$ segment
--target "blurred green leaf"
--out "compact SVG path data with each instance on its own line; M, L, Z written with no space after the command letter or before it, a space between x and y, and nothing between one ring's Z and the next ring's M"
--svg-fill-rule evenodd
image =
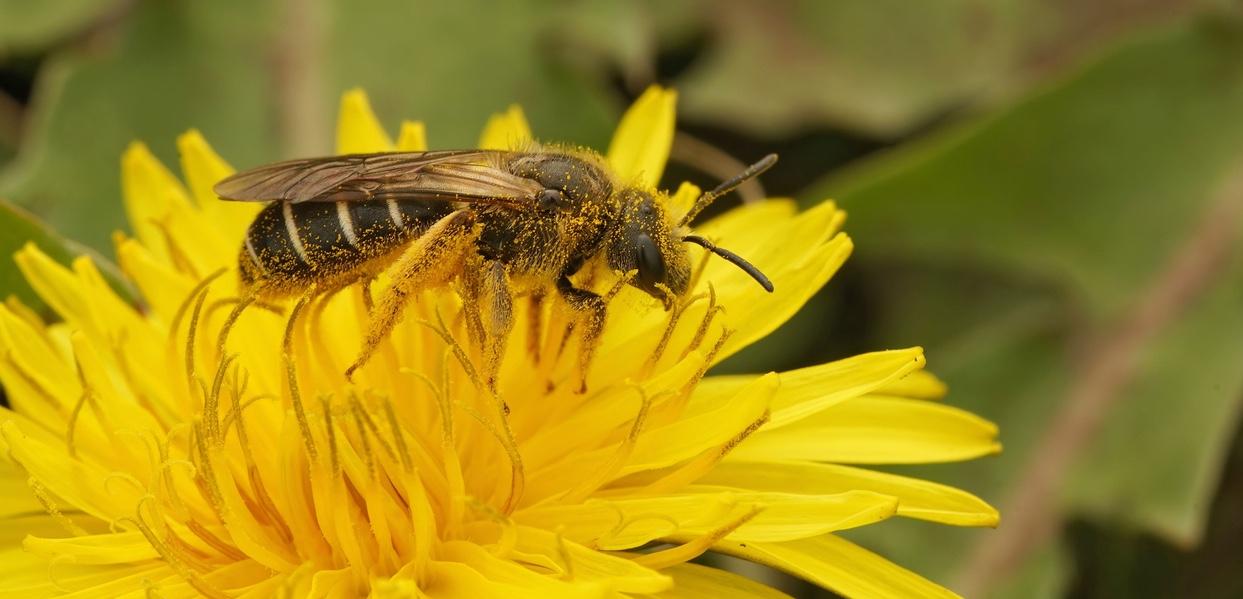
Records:
M54 260L67 265L78 255L89 254L116 289L126 291L116 268L109 262L83 247L60 237L28 213L0 199L0 287L5 296L14 295L26 305L37 310L43 310L45 305L28 285L11 256L28 243L32 243Z
M511 2L413 3L395 0L354 3L337 0L323 20L331 24L326 35L326 71L330 89L323 95L335 105L338 90L359 85L367 90L386 125L395 128L400 118L422 119L427 123L429 142L433 147L473 147L487 117L515 103L522 105L538 138L591 145L602 149L624 104L605 94L603 82L592 80L558 54L559 18L555 6L543 7Z
M233 0L211 4L240 10L231 20L201 18L194 10L200 3L142 2L113 34L111 44L71 51L49 58L35 89L24 143L16 159L0 177L0 194L29 209L65 236L111 254L110 232L126 227L120 201L119 171L120 155L127 144L136 139L147 141L159 157L175 169L174 136L197 126L228 159L246 164L276 157L277 140L272 139L273 121L269 113L268 82L262 63L253 57L262 55L266 30L253 22L270 20L244 8L251 4Z
M1243 354L1238 340L1243 339L1243 256L1236 249L1229 267L1217 275L1221 281L1187 307L1185 315L1157 337L1145 353L1138 375L1123 391L1125 404L1114 414L1109 425L1095 438L1092 450L1084 455L1066 489L1068 498L1078 510L1106 521L1134 522L1183 548L1195 546L1202 538L1205 515L1218 484L1219 476L1243 409L1243 383L1240 372Z
M119 196L118 165L122 149L135 138L147 142L157 156L175 169L174 137L196 127L230 163L244 167L298 153L331 153L337 100L342 91L359 85L368 91L378 114L394 134L401 118L425 119L433 147L472 146L489 114L520 102L540 137L603 146L619 108L601 90L602 86L542 50L546 34L554 24L553 11L534 11L516 4L477 2L412 4L395 0L360 3L285 0L278 4L224 0L210 3L142 1L103 38L111 41L53 56L38 80L26 142L17 158L0 176L0 193L33 211L67 236L101 249L109 248L111 231L125 228Z
M115 0L0 0L0 58L17 53L32 53L46 48L68 37L81 32L93 23L102 18L110 11L116 10L122 2Z
M709 45L700 59L676 83L683 92L685 113L764 136L791 132L799 125L828 125L890 139L963 106L984 106L1009 97L1015 89L1074 63L1081 54L1139 23L1193 10L1202 3L1128 3L1124 11L1118 2L1054 3L1025 0L911 2L904 0L789 0L778 2L736 0L699 4L707 16Z
M881 282L878 346L926 343L930 367L949 380L953 400L999 422L1007 451L1001 458L952 468L946 478L999 501L1070 385L1069 376L1082 361L1100 358L1079 353L1088 341L1110 329L1194 233L1225 177L1239 172L1243 153L1243 31L1238 22L1201 18L1142 33L1064 81L1036 93L992 117L872 161L807 193L809 199L835 195L850 213L848 228L859 245L855 260ZM1112 516L1190 544L1199 538L1225 448L1236 425L1243 385L1243 309L1243 268L1237 246L1208 291L1196 297L1143 351L1143 365L1066 486L1067 509ZM897 548L901 562L918 564L928 542ZM911 274L912 267L929 269L926 275Z

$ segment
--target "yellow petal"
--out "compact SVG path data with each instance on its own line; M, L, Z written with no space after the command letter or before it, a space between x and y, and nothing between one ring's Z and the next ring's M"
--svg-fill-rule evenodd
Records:
M35 497L27 482L28 477L24 471L12 463L0 458L0 520L22 515L43 515L44 509ZM0 444L0 450L5 449ZM0 418L5 417L0 413Z
M524 148L529 145L533 137L530 127L521 108L516 105L511 105L505 112L492 115L485 126L478 143L478 147L484 149L509 150L516 150Z
M581 580L576 577L563 580L535 572L508 560L498 558L477 544L463 541L450 541L441 545L437 552L445 559L461 563L469 566L491 581L502 584L511 584L525 588L530 592L548 596L585 597L597 595L605 586L602 581Z
M607 152L608 162L614 173L624 181L632 181L646 187L657 187L668 159L674 137L676 92L656 86L650 86L623 115L611 141Z
M134 531L60 538L48 538L32 536L27 537L23 543L26 550L49 559L64 556L73 563L82 565L117 564L137 562L159 558L159 555L141 532Z
M143 493L129 485L109 484L108 472L97 466L87 464L66 454L64 446L55 446L42 440L37 435L24 433L15 421L0 422L0 433L9 449L10 457L25 469L28 474L70 505L102 520L110 521L129 516Z
M91 301L84 294L79 281L72 271L56 262L32 243L27 243L14 257L19 269L27 281L40 297L58 314L73 326L90 333L97 338L102 338L94 318Z
M236 240L239 245L246 230L262 206L259 202L228 202L220 200L211 189L216 183L234 173L234 169L217 154L197 130L191 130L177 138L177 143L181 159L182 170L192 193L202 213L226 240Z
M777 265L760 257L754 264L768 273L776 290L772 293L765 293L741 271L713 276L724 305L728 307L724 315L726 323L736 331L722 349L717 359L719 361L766 336L788 320L833 276L853 251L853 244L848 236L840 233L833 241L822 246L803 261L786 265Z
M216 204L220 201L212 189L216 183L234 173L234 169L228 164L211 148L198 130L192 129L177 138L177 145L180 155L182 169L191 192L200 208L207 208Z
M779 374L780 387L772 401L772 419L761 431L769 431L793 423L848 400L880 389L916 371L924 365L923 349L917 348L882 351L858 355L836 361ZM735 393L755 378L749 375L710 377L704 380L696 391L695 402L714 404Z
M901 464L946 462L970 459L1000 452L1001 446L996 440L997 426L968 412L941 404L918 400L880 397L865 397L848 401L782 428L763 430L749 438L735 450L731 457L756 461L775 460L801 460L869 464Z
M337 153L347 154L392 151L393 142L380 124L370 105L366 94L360 89L352 89L342 96L338 121L337 136Z
M668 212L673 221L677 222L688 212L702 192L700 188L688 182L682 182L674 194L669 196L666 203Z
M896 515L960 526L996 526L999 520L998 512L982 500L964 491L952 487L918 479L847 466L801 462L756 462L732 461L728 458L700 480L699 484L739 487L757 490L798 493L830 494L856 490L865 490L899 498Z
M881 395L914 399L937 400L944 398L948 391L946 384L939 379L936 375L926 370L913 372L903 378L892 382L878 389L875 394Z
M155 223L165 223L172 211L188 209L190 205L188 192L166 167L155 158L145 144L134 142L125 151L122 157L121 181L124 203L130 224L139 239L162 259L169 259L165 236Z
M124 273L134 282L142 296L153 311L155 315L165 326L169 326L179 308L196 283L183 273L179 272L155 257L145 246L133 239L123 239L117 245L118 264Z
M237 597L239 592L245 589L248 593L255 585L266 586L273 578L273 572L260 564L252 560L243 560L216 567L202 575L202 579L210 586L221 591L226 591L228 596ZM170 596L195 597L203 596L187 583L182 591L179 587L180 583L169 581L160 585L161 590L168 589ZM280 592L273 592L266 596L279 596ZM280 581L279 574L276 580Z
M242 552L274 571L286 571L292 569L298 562L295 556L290 554L288 545L280 540L273 527L257 522L252 511L248 507L231 476L228 475L228 466L222 453L218 448L208 451L212 464L211 471L215 475L215 488L218 489L226 507L223 511L226 515L224 524L229 533L229 537Z
M715 550L782 570L848 597L873 597L922 599L940 597L957 597L953 592L852 543L832 535L781 543L742 543L726 541L714 546Z
M737 574L724 570L692 563L684 563L662 571L673 577L675 587L668 591L657 594L656 597L675 599L787 599L791 597L776 589Z
M695 486L682 493L648 497L631 497L619 492L615 498L602 498L579 504L539 507L517 513L516 519L529 526L559 529L568 538L587 545L612 550L633 548L658 539L686 540L709 534L758 507L761 511L729 534L727 538L743 541L780 541L809 537L877 522L894 514L897 503L893 497L867 492L852 492L830 495L755 492L744 488L727 489Z
M586 585L555 584L554 580L529 571L524 575L517 571L525 569L494 558L486 564L483 572L465 564L452 561L435 561L430 564L430 582L423 592L429 597L435 598L458 599L464 597L505 597L538 599L547 598L573 598L604 597L603 588ZM547 581L541 584L535 582L536 577L543 578ZM446 546L463 545L451 541ZM476 568L482 564L475 562Z
M760 377L738 391L733 398L720 404L715 409L681 418L666 426L651 430L640 436L630 460L622 470L622 475L669 466L691 458L707 450L721 446L758 420L769 407L770 400L779 387L778 378L774 373Z
M78 565L66 560L51 565L46 557L31 553L19 547L0 551L0 596L29 598L63 596L70 592L81 592L83 596L104 598L121 596L129 592L142 591L151 580L158 580L174 574L173 569L163 562L151 561L136 564L114 565Z
M351 568L343 568L332 570L317 570L310 577L312 582L308 591L304 596L309 597L349 597L357 594L357 574L353 572Z
M768 199L763 201L745 204L727 211L709 221L702 223L696 223L696 232L706 237L721 240L735 240L755 236L760 244L767 236L792 218L798 210L797 202L789 199Z
M29 243L14 256L18 266L32 287L70 326L87 334L96 346L110 349L121 340L125 340L128 349L136 355L158 355L162 350L162 341L130 305L115 294L91 260L85 256L75 259L72 270L63 267Z
M421 121L403 121L399 133L396 149L400 151L426 151L428 147L426 136L426 129L425 124Z
M562 538L547 530L519 525L515 550L524 554L550 556L545 567L552 566L568 577L571 573L575 580L603 583L615 591L626 593L656 593L669 589L672 583L668 576L638 564L633 561L588 548L571 540ZM559 563L564 559L569 559L569 564Z
M0 351L4 352L0 365L0 374L12 406L25 416L53 430L62 426L76 400L77 389L75 374L65 357L27 322L11 312L5 306L0 306Z

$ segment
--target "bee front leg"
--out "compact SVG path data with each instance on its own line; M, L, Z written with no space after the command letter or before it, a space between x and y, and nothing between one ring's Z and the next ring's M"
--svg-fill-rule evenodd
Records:
M579 353L579 393L586 393L588 372L600 340L607 314L607 307L603 297L591 291L574 287L566 274L557 279L556 288L569 306L575 313L576 329L581 330L581 343Z
M461 272L464 261L474 249L477 233L473 213L460 209L444 217L435 223L422 235L413 241L402 254L393 270L393 281L390 287L383 291L372 314L369 329L358 357L345 373L348 378L367 361L396 324L410 296L422 290L444 285Z

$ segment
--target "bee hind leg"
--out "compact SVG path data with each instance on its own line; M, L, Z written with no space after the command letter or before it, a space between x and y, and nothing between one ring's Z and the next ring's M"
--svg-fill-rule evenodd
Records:
M485 380L490 389L495 392L501 360L514 324L513 311L513 300L504 266L500 261L480 259L477 264L468 265L467 272L463 275L466 279L464 305L473 313L468 316L468 323L476 323L470 328L479 327L478 340L484 352L484 369Z
M581 342L579 352L579 393L586 393L588 372L600 340L607 314L607 306L605 300L600 295L588 290L574 287L568 276L563 276L556 282L556 288L568 305L575 313L575 328L581 331Z
M393 271L393 282L380 296L372 313L368 331L359 354L355 361L345 372L347 378L368 361L381 342L386 338L398 321L410 296L422 290L443 285L461 272L464 260L474 248L477 233L473 213L460 209L442 218L409 245L397 261Z

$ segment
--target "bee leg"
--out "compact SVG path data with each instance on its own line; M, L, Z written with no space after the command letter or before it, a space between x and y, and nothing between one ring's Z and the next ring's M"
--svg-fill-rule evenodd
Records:
M556 287L569 306L576 314L577 327L582 333L579 355L579 393L585 393L587 389L587 380L588 372L601 337L607 313L606 303L601 296L591 291L574 287L568 276L564 275L557 280Z
M463 304L462 317L465 321L468 337L472 344L478 347L483 347L487 338L483 323L482 309L480 304L484 296L484 258L476 253L467 259L460 278L461 288L460 293Z
M538 290L528 298L529 306L528 312L527 341L527 352L533 364L540 364L540 357L542 341L543 323L544 291Z
M393 270L393 282L378 300L375 311L371 315L369 329L358 357L346 371L347 379L352 377L353 372L366 363L380 343L386 338L396 324L410 296L422 290L443 285L461 272L463 262L473 248L477 235L473 213L465 210L460 210L443 217L409 245L398 260Z
M487 306L487 317L483 320L486 380L490 388L495 392L495 383L508 337L513 328L513 301L503 263L496 261L485 261L482 271L482 280L483 304Z

